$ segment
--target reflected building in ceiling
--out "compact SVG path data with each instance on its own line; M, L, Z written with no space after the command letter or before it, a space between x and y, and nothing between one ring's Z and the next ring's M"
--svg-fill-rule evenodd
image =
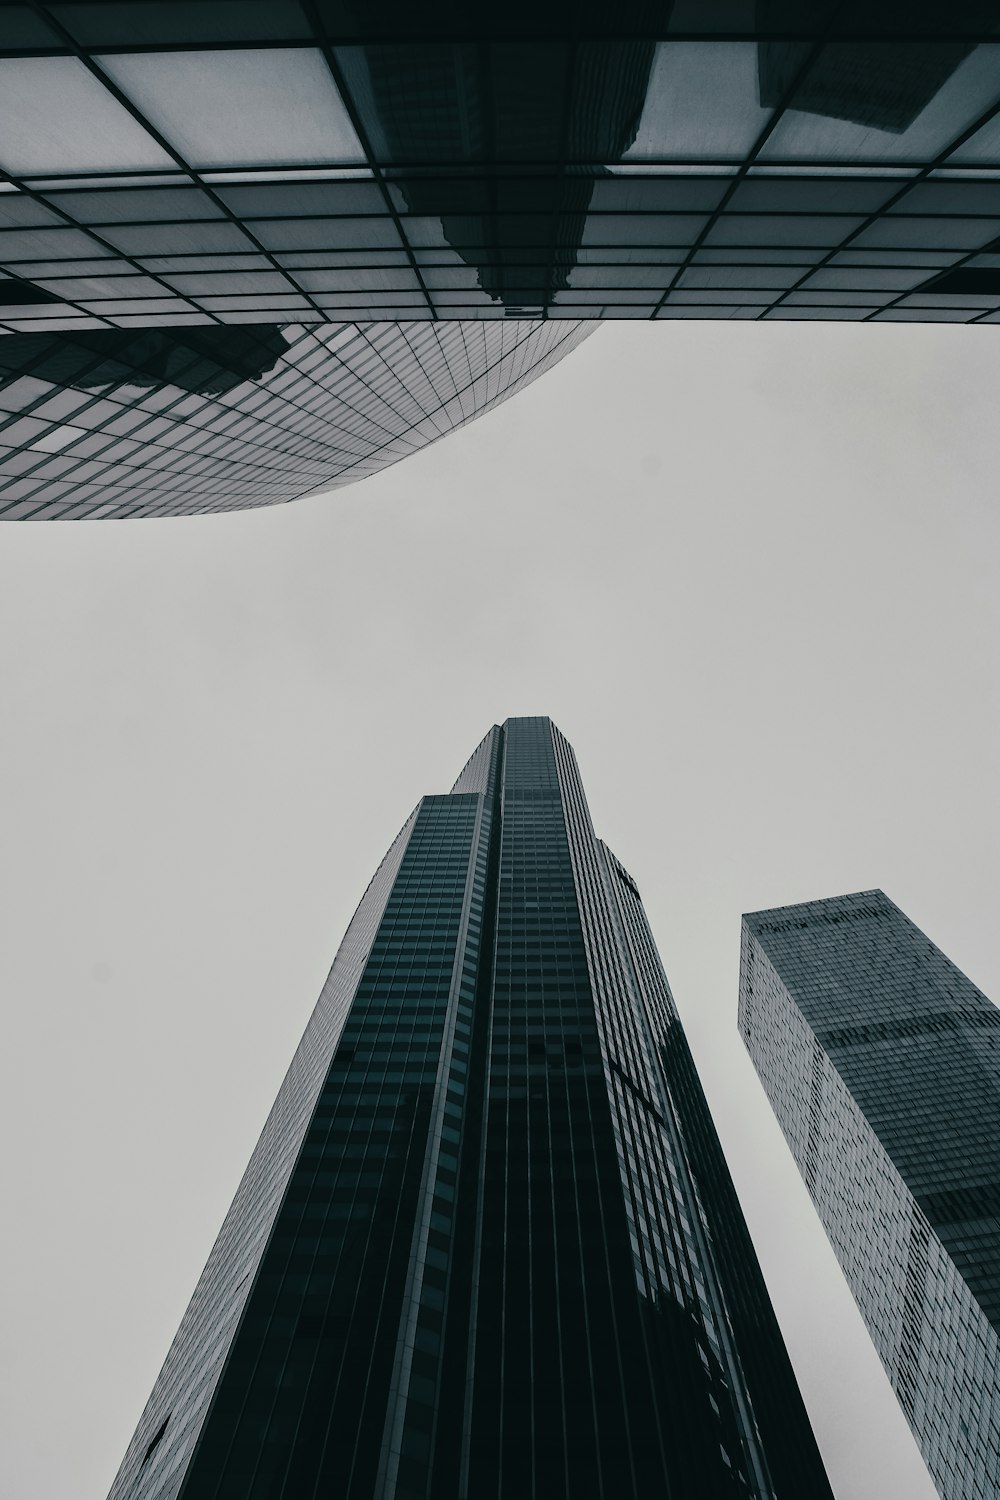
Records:
M901 1405L943 1500L996 1500L1000 1486L1000 1012L881 891L868 892L751 914L743 919L739 1027Z
M0 450L0 515L168 514L183 510L179 486L147 485L146 460L163 468L189 444L192 510L287 498L370 472L453 421L454 345L441 324L518 324L523 368L542 369L584 333L536 326L611 318L996 322L1000 317L1000 4L995 0L900 6L893 0L624 1L615 6L549 0L482 10L431 0L416 13L396 0L207 0L201 3L0 4L0 343L17 336L0 388L6 403ZM280 376L262 369L209 406L178 413L188 432L171 429L171 398L198 395L163 377L162 416L105 362L104 407L73 402L80 388L48 379L61 363L49 340L72 334L162 330L163 338L243 324L265 347L232 363L246 369L282 340ZM319 355L331 329L408 324L424 366L442 372L386 433L377 399L376 427L343 448L339 431L367 411L368 381L328 370ZM500 335L480 333L470 364L488 388L508 347ZM300 433L311 419L332 425L331 452ZM266 399L280 378L288 382L284 422ZM247 474L230 467L228 444L248 443Z
M547 718L526 718L492 728L447 794L424 796L396 839L357 910L111 1491L112 1500L245 1500L249 1496L336 1495L339 1500L608 1500L697 1495L700 1500L833 1500L633 877L594 833L572 748Z

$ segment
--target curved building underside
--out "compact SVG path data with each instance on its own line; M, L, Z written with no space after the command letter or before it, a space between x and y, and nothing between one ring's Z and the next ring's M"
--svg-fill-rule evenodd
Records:
M345 485L378 472L493 408L537 377L594 331L595 323L500 321L206 326L85 330L0 336L0 519L83 519L190 515L274 504Z

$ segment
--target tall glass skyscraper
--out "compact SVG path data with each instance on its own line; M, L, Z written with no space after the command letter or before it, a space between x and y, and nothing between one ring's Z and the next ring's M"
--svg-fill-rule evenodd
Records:
M423 441L452 395L462 339L480 351L470 323L517 321L526 369L568 350L570 335L537 324L610 318L997 322L1000 318L1000 0L719 0L511 0L500 6L341 0L63 0L0 9L0 414L0 512L13 518L169 514L274 501L360 476ZM343 327L428 324L410 337L424 368L387 425L378 361L359 346L340 369L325 356ZM376 340L409 366L406 342L392 326ZM475 376L495 368L495 330ZM437 325L454 321L465 331L450 341Z
M1000 1012L881 891L868 892L751 914L744 918L740 986L740 1029L934 1481L945 1500L995 1500L1000 1493Z
M319 1495L355 1500L641 1500L670 1496L717 1500L830 1500L830 1491L633 878L594 833L571 747L548 719L528 717L489 730L448 795L423 797L393 844L360 904L111 1491L115 1500L302 1500Z

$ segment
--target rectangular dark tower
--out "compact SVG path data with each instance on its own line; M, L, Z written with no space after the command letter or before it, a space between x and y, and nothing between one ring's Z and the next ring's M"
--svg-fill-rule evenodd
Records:
M355 916L112 1489L113 1500L596 1500L831 1500L823 1469L633 879L594 834L571 747L546 717L495 726L472 755L450 795L424 797L395 841Z
M945 1500L997 1500L1000 1485L1000 1012L880 890L749 914L743 922L740 988L740 1030L935 1483Z

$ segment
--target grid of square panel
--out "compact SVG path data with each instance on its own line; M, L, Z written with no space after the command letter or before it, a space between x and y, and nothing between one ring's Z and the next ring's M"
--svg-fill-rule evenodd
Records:
M987 322L1000 318L1000 11L993 0L912 4L787 0L651 3L510 5L500 17L435 3L421 11L420 27L396 0L355 7L338 0L202 0L201 4L122 2L0 7L0 260L11 280L0 283L4 329L232 322L515 317L709 317Z
M325 488L336 488L379 471L495 406L539 375L589 334L593 325L549 322L443 323L429 320L417 323L241 325L238 361L245 372L260 368L261 374L244 380L197 349L183 328L88 334L89 347L70 334L0 337L0 520L170 516L240 509L285 501ZM172 364L162 379L148 372L169 357ZM103 340L115 339L112 357Z

